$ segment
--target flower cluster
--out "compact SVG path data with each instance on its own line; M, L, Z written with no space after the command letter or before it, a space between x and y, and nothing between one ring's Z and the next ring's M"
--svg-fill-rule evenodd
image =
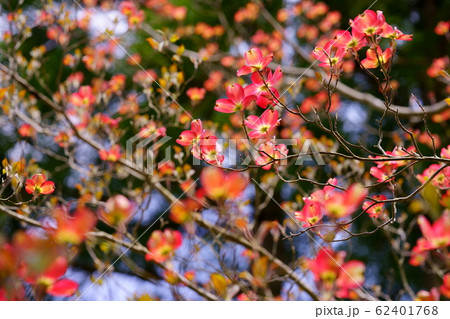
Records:
M260 116L254 115L248 115L243 122L247 135L253 142L262 141L259 145L259 155L256 159L256 164L260 166L264 169L270 169L272 165L287 156L288 150L284 144L277 145L271 141L274 136L275 128L279 125L281 120L279 112L273 108L279 103L280 94L276 88L282 77L281 67L277 67L273 72L267 65L274 59L272 54L264 56L261 50L257 48L253 48L245 52L245 64L236 72L239 77L244 75L251 74L250 78L252 83L244 88L238 83L232 84L227 87L227 99L220 99L216 101L215 111L226 113L230 113L241 112L242 116L249 105L254 101L260 107L265 110Z
M281 79L282 75L281 67L277 67L275 71L269 70L268 65L273 60L273 54L270 54L264 57L261 50L257 48L253 48L245 52L245 65L240 68L237 72L238 77L249 74L251 74L251 78L252 84L248 85L244 90L244 97L253 97L256 101L257 105L264 109L268 107L276 105L280 96L276 88Z
M181 232L169 229L165 229L164 231L157 230L152 233L147 243L149 251L144 258L148 261L154 261L160 263L164 262L172 258L176 249L180 247L182 243L182 237Z
M166 280L175 299L185 299L184 291L189 289L208 299L271 300L301 298L304 293L315 299L361 299L366 265L330 248L292 253L293 260L277 259L286 237L292 238L310 230L321 242L346 241L385 228L391 245L399 256L380 268L380 275L388 274L408 256L411 266L429 265L435 277L441 277L429 291L410 292L410 288L396 290L406 292L418 300L438 300L441 294L450 298L450 274L447 266L450 232L450 145L436 154L445 138L412 121L400 130L378 137L388 152L365 143L353 144L352 124L360 120L352 106L336 116L329 116L340 107L340 95L379 110L382 101L338 82L341 73L351 76L356 64L375 77L381 71L385 79L377 82L387 105L394 96L390 91L406 81L390 79L390 68L399 42L413 39L385 21L382 11L367 10L350 21L349 30L336 30L342 15L320 0L303 0L282 8L272 17L261 1L250 1L235 12L205 2L200 6L175 6L169 0L115 1L82 0L87 9L74 16L72 8L47 3L38 8L6 12L7 29L3 35L5 50L12 56L1 68L6 75L0 89L1 119L15 125L17 142L25 144L23 159L13 164L3 161L0 170L0 219L6 222L6 237L0 233L0 300L43 299L49 295L67 297L78 291L78 283L64 277L71 261L75 270L81 262L94 272L109 269L111 257L133 247L132 259L120 261L139 277L139 253L157 270L156 285ZM292 50L285 40L284 27L298 39L293 59L309 60L301 46L317 43L312 55L326 71L308 73L282 92L283 71L273 60L286 61ZM164 157L152 173L134 161L148 151L140 146L124 155L124 145L136 137L150 141L181 131L176 145L169 145L174 154L153 153L154 160ZM129 246L150 211L159 208L160 196L170 203L170 221L162 222L159 230L151 231L146 245ZM450 117L450 109L437 113L441 93L419 84L424 102L433 121L445 124ZM225 158L221 149L237 141L238 152L251 152L256 165L243 161L243 169L218 167L232 165L235 158ZM430 77L447 80L448 56L435 59L427 72ZM153 50L149 55L146 47L117 38L125 30L140 39L148 32L147 42ZM55 184L39 172L39 163L54 167L61 182L55 195ZM103 20L114 14L106 32L91 32L91 18L100 14ZM178 100L196 114L216 110L212 117L230 115L216 122L194 120ZM60 70L48 80L41 71L59 57L51 52L63 52ZM285 201L279 206L295 214L294 222L270 207L271 195ZM450 21L439 21L434 33L449 38ZM286 291L271 284L281 277L299 287ZM385 298L386 286L369 289L374 298ZM422 234L410 253L409 238L420 228ZM188 163L190 155L208 165L201 168ZM1 147L16 157L16 146L9 142ZM434 155L422 154L417 145L432 147ZM234 56L235 50L252 43L242 57ZM292 76L303 70L288 65L284 69ZM156 17L158 30L143 24ZM313 155L318 165L301 165ZM405 213L406 209L418 215L416 229L412 228L416 219ZM100 161L84 152L97 149ZM323 74L331 72L329 85L322 82ZM296 160L296 167L283 166L289 159ZM231 138L229 144L218 142L225 135ZM314 155L325 156L324 168ZM376 121L369 111L366 125ZM368 129L368 143L377 132ZM226 76L231 69L237 70L233 79ZM382 122L378 133L388 127L389 122ZM140 300L154 298L145 295L133 297ZM306 155L310 142L318 143ZM218 263L222 256L233 263ZM416 148L391 147L414 144ZM234 16L234 24L222 24ZM324 185L317 180L332 177ZM197 269L205 261L209 268ZM395 286L404 283L393 277ZM248 38L247 27L255 34ZM411 289L420 288L411 280ZM389 221L387 208L393 209ZM257 187L250 184L249 173ZM294 105L284 105L291 99Z
M160 15L164 17L170 18L175 20L180 21L184 20L187 14L187 8L183 6L177 6L173 4L167 0L149 0L145 2L146 7Z
M191 130L186 130L182 132L177 140L177 143L184 146L192 146L191 152L195 158L204 160L211 164L216 164L221 165L224 159L224 155L220 153L221 148L217 141L217 137L213 135L209 132L203 128L203 124L201 120L193 120L191 123Z
M422 174L418 174L416 175L418 179L422 184L426 182L429 178L437 172L440 171L433 179L430 183L439 189L444 190L450 188L450 167L446 166L441 166L441 164L432 164L424 170ZM450 159L450 144L447 148L443 148L440 154L442 158Z
M381 194L382 195L376 195L372 197L371 198L375 201L365 201L363 204L363 210L367 213L368 213L370 217L375 218L384 218L386 215L385 204L382 202L377 202L379 201L383 201L387 199L387 197L386 196Z
M288 150L284 144L276 145L272 140L275 136L275 129L281 122L279 111L274 109L279 103L280 94L276 88L282 77L281 67L277 67L273 72L267 65L273 60L273 54L265 56L259 48L252 48L245 53L245 60L246 64L237 71L238 76L250 74L251 84L243 87L238 83L230 84L226 90L227 98L218 99L215 104L214 109L222 113L234 113L239 112L244 116L246 110L253 101L265 111L259 116L250 114L243 122L247 135L253 142L262 141L259 145L259 155L256 159L256 163L264 169L269 169L275 164L287 156ZM203 124L199 119L191 122L191 130L186 130L182 132L177 140L178 144L185 146L192 146L192 153L194 157L204 160L211 164L221 164L224 158L217 143L217 138L209 132L203 129ZM192 95L197 92L189 92L192 100Z
M428 255L428 251L432 250L441 249L450 246L450 211L446 209L439 219L438 219L431 225L427 218L421 214L418 219L418 224L422 232L423 236L417 240L416 246L412 249L410 261L409 261L411 265L416 266L423 264L425 262Z
M351 31L343 30L338 30L335 34L334 38L326 43L323 47L316 47L313 52L313 56L321 62L318 66L328 67L332 70L333 74L340 75L343 59L348 52L358 59L358 51L364 47L369 47L366 53L366 58L361 61L361 65L367 69L381 67L385 68L390 64L395 48L395 44L397 40L402 40L409 41L413 39L412 35L403 34L401 31L385 22L385 18L382 11L375 12L371 10L367 10L350 21ZM390 47L383 51L380 45L380 41L384 38L391 40Z
M311 226L320 222L324 215L332 219L346 218L355 212L358 207L360 206L367 195L367 190L359 184L353 184L345 191L338 189L336 178L329 180L324 188L314 192L308 197L304 197L303 200L305 204L301 211L296 211L295 214L296 219L302 222L304 226Z
M144 11L140 10L138 10L134 2L130 1L122 1L119 8L121 13L125 15L127 18L129 26L131 29L135 29L139 27L142 23L144 19Z
M4 242L0 237L0 282L7 284L0 287L0 300L25 300L25 291L24 282L33 288L34 297L38 300L42 299L46 293L55 296L67 297L73 295L79 287L76 282L66 278L62 278L66 272L68 267L68 259L65 255L61 247L57 245L50 239L32 232L17 232L13 237L11 242Z
M314 276L315 281L322 293L325 300L330 299L334 296L338 298L349 299L358 299L358 294L353 290L360 288L364 283L365 264L363 262L356 260L351 260L344 263L345 252L336 252L329 248L322 248L317 254L315 258L307 261L308 266L311 270Z
M407 165L410 162L406 160L396 160L388 161L389 157L415 157L415 147L410 147L407 149L396 148L391 152L386 150L386 157L380 156L373 157L374 159L379 160L377 166L370 169L370 174L378 179L378 182L384 182L393 179L393 176L399 167Z

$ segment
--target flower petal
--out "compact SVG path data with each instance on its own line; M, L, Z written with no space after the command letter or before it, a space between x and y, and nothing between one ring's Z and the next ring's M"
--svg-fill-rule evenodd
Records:
M44 273L42 277L49 279L53 282L65 274L66 270L67 270L68 264L66 257L62 256L59 256L50 266Z
M74 294L78 288L78 284L74 281L67 279L61 279L52 285L47 288L47 293L54 296L68 297Z
M244 90L241 85L237 84L239 83L235 83L230 85L229 85L226 90L227 95L228 97L234 104L238 104L243 100L244 96Z
M176 141L179 144L185 146L189 146L192 142L196 135L193 131L189 130L186 130L181 133L179 137Z
M34 184L33 180L29 179L27 180L26 180L25 184L25 188L26 192L30 194L34 194L35 188L35 182Z
M32 177L33 182L34 182L38 187L42 185L46 180L46 176L43 174L37 174Z
M239 77L247 74L253 73L254 71L252 67L247 65L242 66L237 72L237 76Z
M216 111L224 113L233 113L235 112L235 108L236 106L234 102L229 99L220 99L216 101L216 104L214 108Z
M245 59L247 63L247 65L254 66L259 65L262 59L262 53L260 49L256 48L253 48L246 52L245 53Z
M50 194L54 192L55 188L55 184L51 181L47 181L43 183L40 188L41 191L39 192L42 194Z

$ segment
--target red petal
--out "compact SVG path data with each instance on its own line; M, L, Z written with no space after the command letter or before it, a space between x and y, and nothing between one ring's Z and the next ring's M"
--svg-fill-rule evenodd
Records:
M254 115L249 115L245 121L244 122L245 126L246 126L251 129L258 129L261 124L261 120L258 116Z
M35 187L35 183L32 180L28 179L27 181L26 179L25 188L26 192L30 194L34 194Z
M245 53L245 59L247 63L247 65L254 66L260 64L262 59L262 52L257 48L253 48L246 52Z
M44 273L42 277L49 278L47 279L52 279L52 281L56 281L57 279L65 274L68 265L67 260L64 256L59 256L53 263Z
M367 58L362 61L361 60L361 64L367 69L376 68L378 67L378 61L376 60L371 60Z
M262 59L261 66L262 69L265 69L269 63L273 60L273 55L271 54Z
M82 207L83 208L78 208L73 215L74 219L73 220L73 226L75 231L79 234L84 236L87 232L91 231L95 226L97 222L97 219L94 213L90 210L88 208Z
M228 99L220 99L216 101L216 104L214 108L216 111L224 113L234 113L235 111L235 103Z
M243 175L241 173L233 172L229 174L224 186L228 193L228 197L231 199L234 199L240 196L243 192L247 186L248 182L247 178Z
M37 174L32 177L32 180L38 187L42 185L46 180L46 176L43 174Z
M422 214L420 217L419 215L418 221L417 221L422 232L422 233L426 239L430 241L430 240L434 239L435 235L430 223Z
M341 31L336 32L335 39L336 39L333 45L336 47L343 47L343 48L347 47L347 45L352 39L352 37L349 31L343 30L339 30Z
M55 188L55 187L54 183L50 181L46 181L46 182L42 184L40 188L41 192L39 193L44 194L50 194L54 192Z
M198 119L197 120L193 120L191 123L191 128L192 132L196 134L196 136L202 135L203 129L202 121Z
M108 156L108 152L105 150L100 150L99 152L99 156L101 160L107 160Z
M216 199L220 198L225 195L226 192L223 187L224 186L225 176L224 172L220 169L213 167L207 167L202 170L200 177L201 182L204 189L208 197L213 198L211 199Z
M185 146L189 146L192 142L195 137L196 139L196 135L193 131L187 130L181 133L179 137L176 141L179 144Z
M238 83L234 83L236 84L229 85L226 90L227 95L230 100L236 104L238 104L243 100L244 96L244 89Z
M182 234L178 231L173 231L171 235L173 236L172 241L172 245L173 249L176 249L182 245Z
M78 288L78 283L74 281L67 279L61 279L52 285L47 288L47 293L51 295L56 296L68 297L74 294Z
M247 107L252 101L256 100L256 96L254 95L248 95L250 96L246 96L242 102L242 106L245 107Z
M243 66L237 71L237 75L238 77L248 74L253 73L253 68L249 66L245 65Z
M261 123L264 125L276 126L278 119L278 111L269 109L264 112L261 117Z

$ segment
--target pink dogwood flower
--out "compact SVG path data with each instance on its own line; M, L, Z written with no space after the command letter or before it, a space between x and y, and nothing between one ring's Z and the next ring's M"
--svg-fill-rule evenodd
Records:
M351 50L357 51L367 44L364 33L358 31L357 29L353 28L351 34L349 31L343 30L337 31L335 37L334 36L335 41L333 42L333 46L340 48L344 48L348 50L353 49Z
M357 16L354 20L350 20L350 25L355 29L360 32L366 34L364 35L371 36L383 33L382 32L385 21L385 18L382 11L375 12L371 10L367 10L361 14Z
M217 100L214 109L219 112L226 113L235 113L233 112L244 110L250 103L256 99L256 96L252 94L246 94L246 93L240 84L236 83L228 86L226 90L228 99L221 99Z
M318 66L327 67L333 67L337 65L344 57L346 51L344 48L340 48L332 46L333 42L329 41L323 48L321 47L317 47L313 50L313 54L314 58L315 58L321 62Z
M276 104L274 96L277 98L279 97L279 91L275 88L281 79L282 75L281 67L279 65L273 73L270 69L266 69L260 74L255 72L251 76L252 84L246 87L245 91L247 95L254 95L257 97L256 100L257 105L263 108L267 108L269 105Z
M376 68L381 65L385 65L389 63L391 58L392 58L392 50L391 48L387 48L384 52L382 51L381 47L377 46L375 52L375 49L371 49L367 50L366 55L366 59L362 60L361 63L364 67L368 69L372 68Z
M396 28L386 23L384 23L381 35L383 38L387 38L395 40L399 40L410 41L414 38L412 34L405 34Z
M249 74L254 72L261 71L266 68L268 64L272 61L273 57L273 53L268 55L269 56L263 57L261 50L257 48L253 48L246 52L245 53L245 57L246 65L242 66L237 72L237 76L239 77L243 75Z
M257 139L261 137L265 137L265 138L269 139L271 134L275 128L275 127L279 125L280 121L278 111L269 109L269 110L264 111L264 113L259 117L255 115L249 115L244 122L245 126L252 130L252 131L248 133L249 137L253 139Z
M176 141L179 144L183 146L189 146L197 143L205 132L203 128L203 125L201 120L193 120L191 123L191 130L186 130L181 133L179 137Z
M266 140L259 148L260 156L256 160L256 164L262 166L262 169L269 170L272 166L272 164L278 164L275 160L279 160L284 158L288 155L288 150L285 144L276 145L272 142Z

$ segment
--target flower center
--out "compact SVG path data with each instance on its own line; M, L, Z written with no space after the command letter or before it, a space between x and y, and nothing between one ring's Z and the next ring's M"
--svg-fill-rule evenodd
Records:
M330 64L333 65L338 64L336 63L340 60L336 57L332 57L331 59L330 57Z
M270 127L271 126L262 126L260 129L261 132L263 133L267 133L269 131Z
M377 29L374 27L369 27L365 29L365 33L368 34L372 35L373 34L375 33Z
M359 42L355 39L352 39L348 44L347 46L350 48L356 47L358 43Z

